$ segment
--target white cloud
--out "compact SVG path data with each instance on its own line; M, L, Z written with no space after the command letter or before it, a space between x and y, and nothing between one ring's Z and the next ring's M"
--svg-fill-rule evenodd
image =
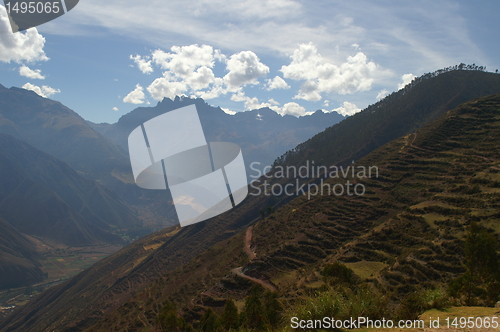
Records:
M140 104L144 103L145 95L143 91L145 89L139 84L137 84L135 89L128 94L123 100L123 102L128 103L136 104Z
M274 99L270 99L267 103L265 102L261 103L258 98L254 97L250 97L246 96L244 92L241 89L235 93L231 96L231 100L238 102L244 102L246 112L247 111L268 107L273 110L279 113L278 110L282 110L276 105L280 105Z
M37 69L33 70L28 67L24 65L19 68L19 74L22 76L27 77L33 79L45 79L45 75L44 77L41 73L41 70Z
M23 90L24 89L33 91L42 97L47 98L55 94L56 93L60 93L60 89L55 89L45 85L41 87L34 85L30 83L27 83L22 86Z
M215 75L211 69L205 66L202 66L195 71L190 74L185 80L186 83L191 89L196 91L208 88L211 83L214 83L215 79Z
M160 66L160 68L168 71L175 76L186 78L190 76L197 68L202 67L212 68L214 65L214 59L219 58L220 50L214 50L210 45L203 45L199 46L196 44L185 46L175 46L171 47L171 52L165 52L159 49L154 51L152 55L153 60L156 65Z
M266 76L269 72L269 67L262 63L254 52L250 51L243 51L231 56L227 62L227 70L230 72L224 77L224 81L229 91L236 91L241 87L250 84L258 84L258 78Z
M18 63L22 61L34 62L39 61L44 61L49 60L43 49L45 41L45 38L39 34L36 28L29 29L24 33L12 33L7 13L4 6L0 5L0 61L9 63L9 62L13 61Z
M287 114L295 116L302 116L306 115L306 111L305 108L294 102L289 102L284 105L278 112L279 114L283 115Z
M316 45L310 44L301 44L291 57L292 61L289 65L282 66L281 70L286 78L305 81L302 85L298 93L294 98L312 101L318 101L322 99L322 93L335 92L341 94L351 94L357 92L370 90L374 81L375 77L383 75L384 71L379 68L374 62L369 61L365 54L361 52L347 58L347 62L342 63L338 66L328 62L319 54Z
M182 82L172 81L165 77L161 77L154 80L147 88L148 91L155 100L161 100L166 97L172 99L173 99L178 95L184 95L188 88L186 84Z
M276 76L272 79L268 79L267 82L267 90L282 89L289 89L290 87L285 80L278 76Z
M169 53L159 49L152 52L151 57L134 56L137 61L151 58L150 63L160 68L163 72L162 77L157 78L146 88L154 99L173 98L177 95L188 95L202 98L206 100L216 98L228 92L236 92L246 85L259 83L258 79L266 75L269 71L269 67L262 63L254 52L248 51L243 51L232 55L228 58L218 50L208 45L200 45L195 44L186 46L172 46ZM213 71L216 62L225 66L228 73L223 77L216 77ZM276 79L275 86L286 87L286 82Z
M151 64L151 60L147 59L149 58L147 57L144 58L139 55L134 56L130 55L130 59L134 61L141 72L145 74L149 74L153 72L153 69Z
M225 113L230 115L234 115L238 112L236 112L226 108L221 108Z
M376 99L379 100L383 99L385 97L389 94L389 91L385 89L382 90L377 94Z
M205 45L198 46L194 44L186 46L173 46L170 53L159 49L152 52L151 58L153 63L164 71L163 76L154 80L147 88L148 91L154 99L159 100L163 99L164 97L173 98L177 95L188 93L206 99L210 99L215 98L225 92L222 86L222 79L215 76L212 70L216 60L223 62L225 58L219 50L214 50L211 46Z
M357 107L354 103L352 103L345 101L341 107L332 110L329 112L336 112L344 116L350 116L355 114L361 111L361 109Z
M300 116L309 115L313 112L306 112L305 108L298 104L294 102L290 102L283 105L283 107L280 107L278 102L271 98L266 102L260 102L258 98L254 97L250 97L246 96L242 90L240 90L231 96L231 100L238 102L244 102L245 108L246 111L264 108L267 107L279 114L283 116L287 114L294 116Z
M120 110L116 107L113 107L112 109L113 111L117 111Z
M279 105L280 103L275 100L272 98L267 101L272 105Z
M194 91L194 96L207 100L216 98L223 94L226 94L227 92L223 85L223 79L219 77L215 77L213 81L209 90L204 90Z
M408 74L406 74L402 75L401 80L402 78L402 82L398 84L398 90L403 88L415 78L416 76L410 73Z
M47 23L44 27L64 25L64 29L52 29L61 34L92 34L92 27L104 27L115 34L146 41L157 46L191 43L204 43L233 52L251 50L262 56L263 54L280 57L292 53L299 43L313 42L330 62L339 65L354 51L353 43L360 45L362 52L384 67L399 71L423 73L461 62L474 62L484 64L491 68L496 62L496 53L493 46L474 37L480 31L486 31L485 40L493 40L499 25L494 18L494 11L485 10L487 5L479 7L489 18L484 20L484 15L471 15L480 9L472 2L458 2L453 0L400 2L390 4L365 0L353 2L311 0L306 2L298 0L195 0L189 1L171 0L166 7L163 0L151 0L146 7L139 2L130 0L87 0L79 6L79 15L63 16L56 21Z

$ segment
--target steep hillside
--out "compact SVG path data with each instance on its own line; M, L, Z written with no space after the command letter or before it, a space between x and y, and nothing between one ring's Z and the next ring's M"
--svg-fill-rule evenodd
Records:
M19 287L32 284L43 280L43 273L38 262L39 256L36 251L34 245L20 233L4 220L0 218L0 289L7 288Z
M123 151L94 130L77 114L60 103L49 99L43 98L32 91L13 87L8 89L0 85L0 133L8 134L16 138L27 142L37 148L63 161L89 178L106 182L112 182L111 173L116 172L123 172L127 171L128 160Z
M221 141L233 142L241 147L248 169L251 162L258 162L262 164L259 169L271 164L280 155L328 127L339 122L345 118L336 112L326 114L319 110L310 116L296 117L288 115L282 116L268 108L237 113L233 115L226 114L221 108L208 105L203 99L193 99L186 97L177 97L173 100L166 98L154 107L141 107L121 117L116 124L91 124L93 128L112 140L124 149L128 150L127 138L131 131L146 121L159 115L178 108L192 104L196 105L207 140L216 142Z
M94 181L86 179L79 175L67 165L51 156L38 150L26 143L4 134L0 134L0 216L21 232L50 239L56 242L71 245L82 245L102 242L113 243L118 243L122 241L119 237L110 233L115 230L139 227L141 223L134 214L134 212L113 193Z
M176 270L163 276L94 326L91 331L122 331L156 325L157 309L167 298L181 305L185 319L196 324L205 310L210 307L220 312L225 299L232 298L242 303L253 284L258 283L271 290L278 290L282 302L287 306L308 295L323 284L325 279L319 274L328 263L341 262L354 271L359 279L373 286L394 301L400 301L404 296L420 290L439 287L464 272L464 243L466 228L473 221L484 227L498 239L500 235L500 151L497 143L500 138L500 94L466 103L413 134L402 137L380 148L359 161L355 167L374 165L379 167L379 176L370 178L349 177L345 179L327 178L324 183L332 186L348 182L365 185L366 195L318 195L310 198L299 197L242 233L219 243Z
M500 92L500 75L479 71L454 70L440 74L427 74L417 80L418 84L411 84L343 121L339 124L326 130L288 152L278 160L276 164L289 165L299 165L312 160L319 164L325 165L336 164L349 164L353 160L357 160L382 145L394 139L412 132L429 122L434 120L444 113L471 99L493 94Z
M357 268L369 259L372 263L372 275L377 276L386 267L397 262L391 269L406 265L393 258L400 255L406 260L404 246L430 245L442 231L422 222L423 217L414 222L408 206L416 205L439 192L432 180L439 174L432 160L436 156L425 156L419 161L421 149L416 145L423 136L419 133L413 143L414 136L405 137L380 149L358 163L368 165L378 165L381 177L366 181L367 192L364 197L324 196L308 200L301 197L256 225L252 244L257 244L257 260L242 270L256 278L266 275L281 289L287 290L280 280L279 271L290 271L290 277L282 277L285 283L292 279L289 289L295 289L294 279L301 279L294 271L298 267L321 265L328 259L340 258ZM227 283L237 288L241 281L230 281L234 277L230 270L244 265L248 258L243 246L245 235L240 232L257 219L266 206L280 205L293 198L261 195L247 198L239 207L208 221L175 231L163 231L139 241L81 274L70 282L53 288L27 306L21 309L4 325L28 330L37 326L61 328L76 324L76 330L91 326L100 321L105 314L113 313L108 320L101 322L105 331L113 324L121 322L124 328L130 327L132 315L134 324L140 324L136 318L139 314L142 322L154 322L160 304L167 296L182 304L200 294L201 289L205 290L215 284L220 285L220 278L228 275ZM434 268L438 276L448 277L450 272L461 271L461 265L446 255L452 255L432 246L429 260L448 260L452 270ZM392 275L388 269L380 284L386 285L385 280L393 279L391 289L402 294L406 291L402 287L408 279L399 272ZM485 73L459 72L464 77L492 77ZM114 311L145 286L146 291L137 295L131 302ZM411 153L400 166L400 151ZM419 181L426 178L425 171L431 174L430 178L417 185L412 183L412 178ZM244 296L247 283L239 295L237 289L231 291L232 296ZM389 104L376 110L382 113L390 111ZM324 146L324 155L333 153L331 146ZM419 109L402 109L404 113L419 113ZM438 77L419 83L424 87ZM454 151L449 155L469 153L471 151ZM220 243L211 250L203 253L211 244ZM482 86L481 82L470 81L471 86ZM466 125L457 135L468 133ZM455 161L445 160L444 165L453 165ZM449 245L451 251L455 250L454 239ZM402 95L411 96L415 87ZM428 230L430 239L420 236ZM460 178L466 182L468 174L464 173ZM346 150L342 160L351 157ZM439 75L453 80L454 75ZM222 289L219 295L226 296L226 290ZM27 322L24 318L36 311ZM186 264L190 259L200 254L198 258ZM65 309L70 307L74 308L70 314ZM490 167L486 162L478 167ZM351 247L356 247L356 252L349 251ZM456 236L460 237L462 230L458 230ZM445 128L439 128L439 132L446 132ZM281 183L286 183L287 179L280 179ZM404 273L412 270L407 266ZM447 80L443 84L454 84ZM450 101L457 95L451 94ZM495 201L486 203L494 206ZM89 284L90 279L98 282ZM446 184L445 179L437 179ZM117 271L110 276L109 271ZM445 111L441 108L436 113Z

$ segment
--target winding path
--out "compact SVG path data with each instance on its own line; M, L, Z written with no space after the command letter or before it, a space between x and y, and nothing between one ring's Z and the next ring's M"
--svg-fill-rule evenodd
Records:
M263 280L257 278L251 277L243 273L243 267L239 267L231 270L231 272L242 278L252 281L261 285L272 292L276 292L277 290L276 286L269 281ZM253 226L249 226L246 231L244 243L244 249L248 257L250 262L254 260L257 256L255 252L252 249Z

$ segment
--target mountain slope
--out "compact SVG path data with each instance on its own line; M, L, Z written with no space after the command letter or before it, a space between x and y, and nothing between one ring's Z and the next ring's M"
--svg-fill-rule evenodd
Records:
M154 107L140 107L121 117L117 123L111 125L107 124L90 124L98 131L126 150L128 150L128 136L132 130L146 121L159 115L178 108L192 104L196 105L207 140L216 142L221 141L231 142L239 145L242 150L248 170L251 162L258 162L262 164L259 169L271 164L275 159L286 151L305 141L326 128L339 122L345 118L336 112L326 114L320 111L308 116L296 117L288 115L282 116L268 108L237 113L233 115L226 114L221 108L208 105L203 99L193 99L185 97L177 97L173 100L166 98Z
M101 320L89 331L122 330L155 326L156 308L166 299L174 300L182 307L185 317L196 322L207 307L219 310L226 297L243 301L254 281L279 290L283 304L304 297L322 281L320 273L325 264L340 261L352 268L359 278L371 284L396 301L408 294L424 288L439 287L464 271L464 234L467 226L472 220L487 228L498 240L500 233L500 151L497 143L500 138L500 94L469 102L446 114L414 134L405 136L387 144L360 160L355 166L378 165L379 177L361 179L349 176L348 181L365 184L366 192L365 196L329 195L297 198L270 216L256 223L250 230L252 256L246 251L248 236L242 233L219 243L176 270L165 274ZM330 178L324 182L332 186L346 181Z
M32 91L13 87L8 89L0 85L0 133L8 134L16 138L27 142L37 148L61 160L91 179L111 182L111 175L113 171L127 171L128 160L121 150L101 135L95 131L77 114L60 103L49 99L43 98Z
M259 211L267 206L280 205L292 199L288 197L278 197L261 195L257 197L248 197L240 206L211 220L178 230L164 230L140 240L81 274L68 283L53 288L18 312L7 324L25 328L36 325L59 328L75 324L81 329L91 326L132 297L136 290L153 284L159 287L157 298L161 303L167 295L182 303L189 296L196 296L200 285L210 285L224 275L230 273L227 264L237 267L244 263L246 255L243 249L244 234L240 232L259 218ZM398 201L386 204L382 201L388 194L378 195L369 192L371 201L382 204L378 207L371 205L365 210L359 201L333 202L323 217L320 213L320 220L341 217L338 222L322 231L323 236L336 236L333 240L324 241L330 250L337 250L340 243L370 231L374 226L374 221L384 213L389 219L406 203ZM282 213L289 216L281 218L280 224L272 225L267 234L275 234L277 238L256 239L264 249L281 241L281 232L285 232L300 244L303 236L310 233L299 228L317 224L310 214L322 212L324 201L310 209L304 201L305 212L292 206L277 212L266 220L272 220ZM482 79L489 80L493 87L487 85L486 90L498 87L497 78L488 73L458 72L465 84L477 94L484 93ZM314 254L302 255L303 259L293 264L296 258L287 256L300 250L293 246L281 252L282 260L291 266L331 253L311 249ZM144 304L132 302L125 306L134 310L122 309L116 313L142 314L146 311L138 308ZM220 243L215 248L182 268L181 266L197 255L201 254L214 243ZM384 175L381 181L395 186L401 178ZM384 114L391 110L392 102L378 107L377 112ZM418 114L420 110L409 105L400 112ZM444 84L452 85L456 75L444 75ZM335 153L330 145L325 145L322 156ZM24 322L24 317L37 310L41 310L29 321ZM413 90L397 92L410 100ZM435 77L418 84L430 88ZM352 225L357 216L367 222L359 225ZM405 235L393 231L394 236L386 235L396 240ZM137 296L142 300L153 296L142 293ZM350 158L349 151L344 151L341 160ZM69 314L65 309L69 307L79 308ZM146 316L148 321L155 312L153 308ZM413 234L421 235L424 225L422 229L416 228ZM401 145L390 152L397 156ZM455 92L448 95L450 101L457 97ZM399 144L405 145L412 142L404 139ZM360 148L353 143L352 148L355 153ZM375 188L381 187L379 182L372 181ZM383 249L383 244L378 244L380 248L370 250L379 251ZM419 195L411 194L406 196L418 198ZM173 273L166 276L166 272L175 269ZM441 106L435 113L444 112ZM166 287L166 280L174 287ZM383 147L377 153L384 154ZM206 275L204 271L211 271L211 275ZM347 211L340 210L345 204ZM111 318L108 323L118 321ZM229 240L233 235L240 233L236 237ZM351 138L357 133L350 132ZM266 255L258 252L258 257ZM256 228L256 235L259 231L260 226ZM294 204L302 205L298 200ZM215 257L224 257L221 261ZM43 318L47 314L51 319Z
M81 245L102 242L121 242L120 238L108 232L116 229L136 227L141 224L131 209L114 194L94 181L86 179L79 175L67 165L25 143L5 134L0 134L0 216L6 220L18 230L24 233L48 238L56 242L71 245Z
M384 144L394 139L412 132L437 118L444 113L471 99L493 94L500 92L500 75L479 71L454 70L440 74L435 73L425 75L417 79L418 84L409 84L405 88L393 93L385 98L343 121L339 125L329 128L280 157L276 164L289 165L297 165L304 164L306 160L314 160L318 164L326 165L335 164L349 164L352 160L356 160Z
M5 288L14 288L32 284L43 280L44 276L42 271L38 262L39 256L35 250L35 246L20 233L4 220L0 218L0 289Z

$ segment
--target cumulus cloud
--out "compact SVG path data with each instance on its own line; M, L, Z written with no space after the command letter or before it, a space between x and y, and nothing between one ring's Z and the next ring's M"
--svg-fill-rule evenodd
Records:
M287 114L298 117L298 116L302 116L312 114L312 112L306 112L306 109L300 105L294 102L287 103L280 107L280 103L271 98L266 102L260 102L258 98L254 97L249 97L245 95L243 91L239 90L239 91L231 96L231 100L239 102L244 102L245 110L252 110L259 109L267 107L274 111L283 116Z
M276 76L272 79L268 79L267 82L267 90L282 89L289 89L290 87L285 80L278 76Z
M389 91L385 89L382 90L377 94L376 99L378 100L382 99L388 95L389 93Z
M117 111L120 110L116 107L113 107L112 109L113 111Z
M402 75L401 80L402 78L402 83L399 83L398 86L398 90L403 88L415 78L416 76L410 73Z
M163 78L158 78L153 81L147 88L148 91L155 100L161 100L166 97L172 99L173 99L178 95L183 95L187 90L187 86L184 82L171 81L166 77L161 77Z
M24 89L33 91L42 97L47 98L55 94L56 93L60 93L60 89L55 89L51 87L45 85L41 87L34 85L30 83L27 83L22 86L23 90Z
M169 52L158 49L152 52L150 56L131 56L143 73L153 72L153 65L159 67L163 73L162 77L156 78L146 89L155 100L161 100L166 97L173 98L177 95L187 95L202 98L206 100L216 98L229 92L236 92L246 85L257 84L260 77L266 76L269 71L269 67L262 63L254 52L244 51L234 54L228 57L220 51L208 45L200 45L195 44L186 46L172 46ZM213 69L216 63L226 68L227 74L222 77L218 77L214 74ZM273 81L273 88L284 88L288 85L280 77Z
M357 107L354 103L349 103L351 102L344 101L342 106L338 108L332 110L329 112L336 112L344 116L350 116L355 114L361 111L361 109Z
M41 70L37 69L33 70L28 67L24 65L19 68L19 74L22 76L27 77L33 79L45 79L45 75L44 77L41 73Z
M141 72L145 74L149 74L153 72L153 68L151 64L151 60L147 57L144 58L139 55L135 55L135 56L130 55L130 59L134 61Z
M236 112L226 108L221 108L225 113L230 115L234 115L238 112Z
M306 115L306 111L305 108L294 102L290 102L285 104L284 105L279 111L276 112L282 115L286 115L287 114L295 116L302 116Z
M18 63L22 61L34 62L39 61L44 61L49 60L43 49L45 41L45 38L39 34L36 28L29 29L24 33L11 33L11 28L5 7L0 5L0 61L9 63L9 62L13 61Z
M328 62L319 54L316 45L310 44L301 44L298 49L294 51L290 65L282 66L281 70L285 78L301 81L305 81L302 85L298 93L294 98L312 101L318 101L322 99L322 93L335 92L341 94L351 94L360 91L365 91L371 89L375 77L382 74L382 70L373 62L368 60L365 54L361 52L347 58L347 62L337 65Z
M123 102L128 103L136 104L140 104L144 103L145 95L143 91L145 89L139 84L137 84L135 89L128 94L123 100Z
M164 97L173 98L177 95L188 93L207 99L215 98L225 91L221 88L222 78L216 78L212 70L216 60L222 62L226 59L220 52L207 45L194 45L184 46L173 46L168 53L159 49L152 52L151 61L163 71L163 76L154 80L147 88L148 91L154 99L159 100L163 99Z
M165 52L159 49L154 51L152 55L153 61L161 68L170 72L175 75L183 77L189 76L196 68L204 66L211 68L214 66L214 59L221 59L220 50L214 50L210 45L202 45L192 44L194 45L182 46L174 46L171 48L171 52Z
M260 61L257 55L251 51L243 51L231 56L227 62L227 70L230 72L224 77L224 81L227 86L229 91L237 91L242 86L250 84L258 84L258 77L265 77L269 72L269 67L262 63Z

